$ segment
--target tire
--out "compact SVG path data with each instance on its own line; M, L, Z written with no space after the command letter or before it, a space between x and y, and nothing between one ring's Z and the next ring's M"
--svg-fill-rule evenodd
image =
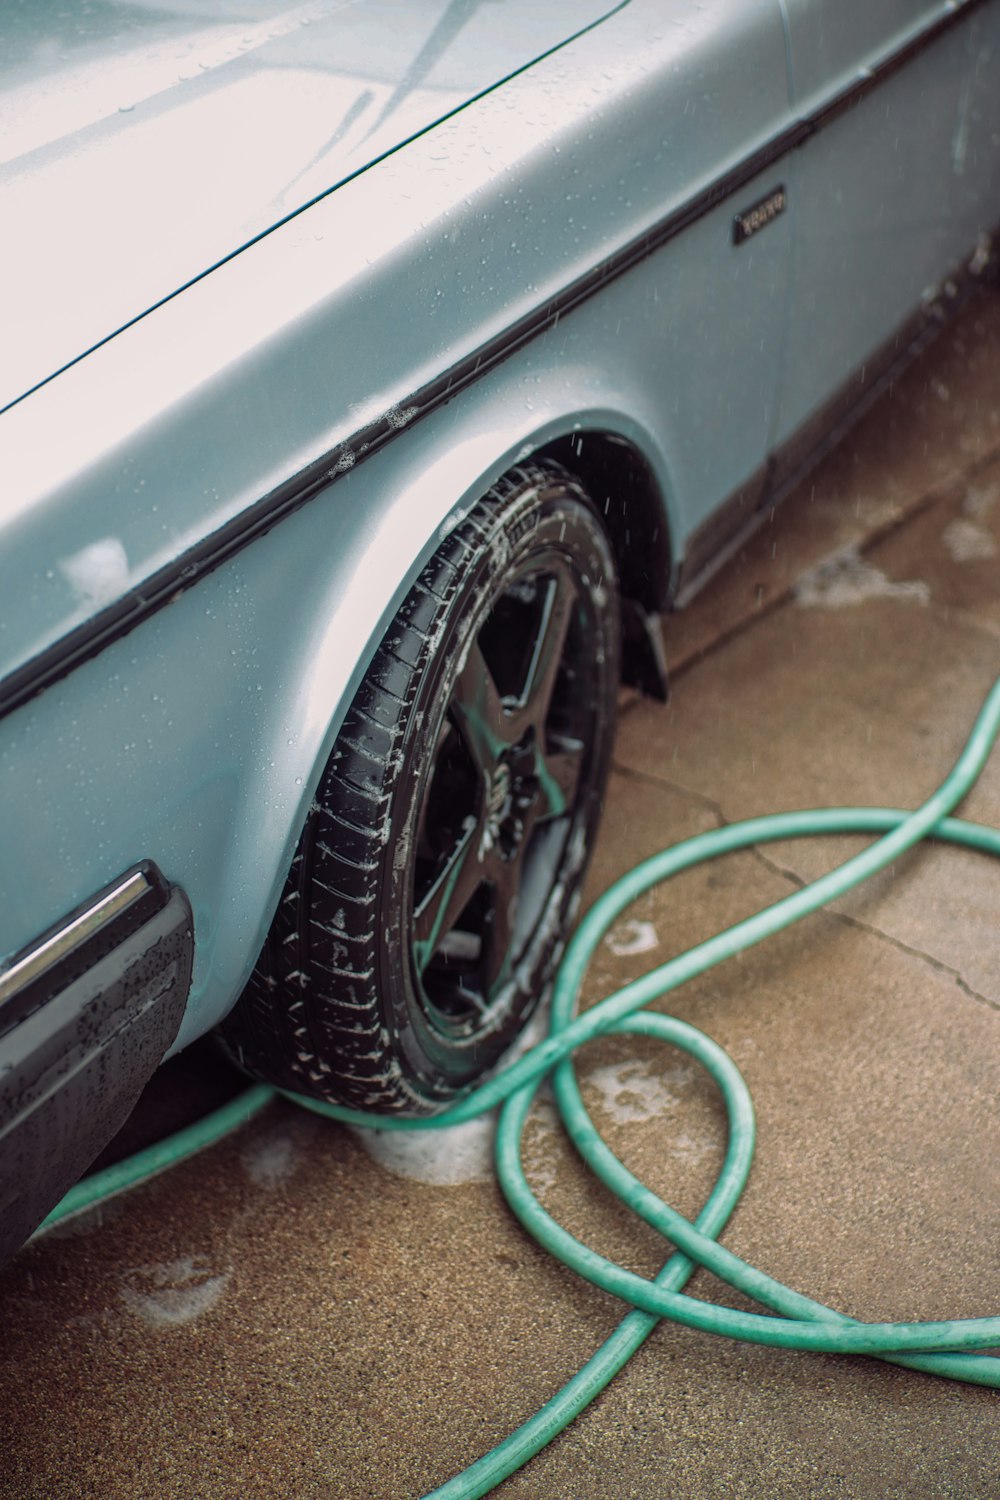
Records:
M581 487L554 465L512 470L448 536L417 580L364 677L325 770L268 939L248 987L223 1028L224 1038L241 1066L279 1086L369 1111L421 1114L441 1108L495 1063L533 1011L551 978L576 906L607 778L618 682L619 622L613 557L603 527Z

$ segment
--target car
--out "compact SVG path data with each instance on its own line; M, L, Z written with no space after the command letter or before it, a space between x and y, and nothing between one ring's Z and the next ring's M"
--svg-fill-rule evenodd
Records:
M15 1250L117 1130L161 1059L215 1028L244 1070L291 1091L371 1111L435 1112L497 1064L544 993L574 917L607 775L620 681L661 697L667 687L658 620L689 599L994 266L991 235L1000 216L1000 5L993 0L625 0L305 0L111 0L99 6L26 6L4 14L0 560L0 1252Z

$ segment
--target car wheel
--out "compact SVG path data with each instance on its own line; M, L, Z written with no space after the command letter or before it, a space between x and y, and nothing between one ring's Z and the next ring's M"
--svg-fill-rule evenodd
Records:
M448 534L413 586L358 690L323 776L269 937L251 981L223 1029L229 1046L244 1067L286 1088L367 1110L423 1113L441 1107L491 1066L508 1047L544 992L566 939L599 815L609 762L618 680L619 622L613 557L600 520L577 482L554 465L513 470Z

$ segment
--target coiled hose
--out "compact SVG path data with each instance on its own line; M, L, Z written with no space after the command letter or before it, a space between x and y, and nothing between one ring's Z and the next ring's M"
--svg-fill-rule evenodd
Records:
M295 1103L342 1121L384 1130L445 1129L501 1105L496 1141L496 1169L506 1200L529 1233L564 1264L632 1307L612 1335L560 1391L504 1442L434 1491L424 1500L476 1500L517 1470L570 1423L623 1366L662 1318L735 1339L803 1350L873 1355L907 1367L980 1385L1000 1387L1000 1358L967 1352L1000 1344L1000 1316L920 1323L864 1323L847 1317L760 1272L717 1243L747 1180L754 1150L755 1118L747 1087L731 1059L707 1035L679 1020L643 1007L846 893L927 837L1000 856L1000 831L948 816L977 780L1000 729L1000 679L989 694L955 767L934 794L914 813L891 808L829 808L773 815L715 829L654 855L619 879L592 907L571 940L554 984L549 1038L430 1121L378 1117L294 1095ZM693 1224L677 1213L626 1169L598 1135L581 1098L571 1056L577 1047L599 1036L624 1032L653 1037L687 1053L709 1072L721 1092L728 1120L728 1146L716 1184ZM870 846L825 876L631 982L578 1017L574 1013L585 970L602 936L636 897L682 871L736 850L773 841L833 833L881 835ZM523 1128L539 1085L550 1074L558 1113L577 1151L606 1186L677 1248L653 1281L630 1273L582 1244L552 1219L535 1197L520 1166ZM218 1139L258 1112L275 1093L260 1085L178 1135L77 1185L46 1219L43 1229L140 1182ZM682 1289L699 1264L769 1311L749 1314L687 1297Z

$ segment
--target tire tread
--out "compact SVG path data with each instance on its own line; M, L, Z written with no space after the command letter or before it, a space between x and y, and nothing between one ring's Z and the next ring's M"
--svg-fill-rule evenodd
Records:
M419 672L434 650L470 560L480 555L514 497L524 490L558 488L591 508L584 493L570 476L554 465L530 465L510 470L446 538L420 575L377 650L344 721L319 787L260 958L239 1002L222 1028L227 1047L244 1066L285 1087L367 1109L420 1113L436 1106L407 1080L387 1045L385 1022L374 987L382 933L376 930L379 884L390 836L394 765L416 695ZM333 996L320 996L324 980L332 980Z

